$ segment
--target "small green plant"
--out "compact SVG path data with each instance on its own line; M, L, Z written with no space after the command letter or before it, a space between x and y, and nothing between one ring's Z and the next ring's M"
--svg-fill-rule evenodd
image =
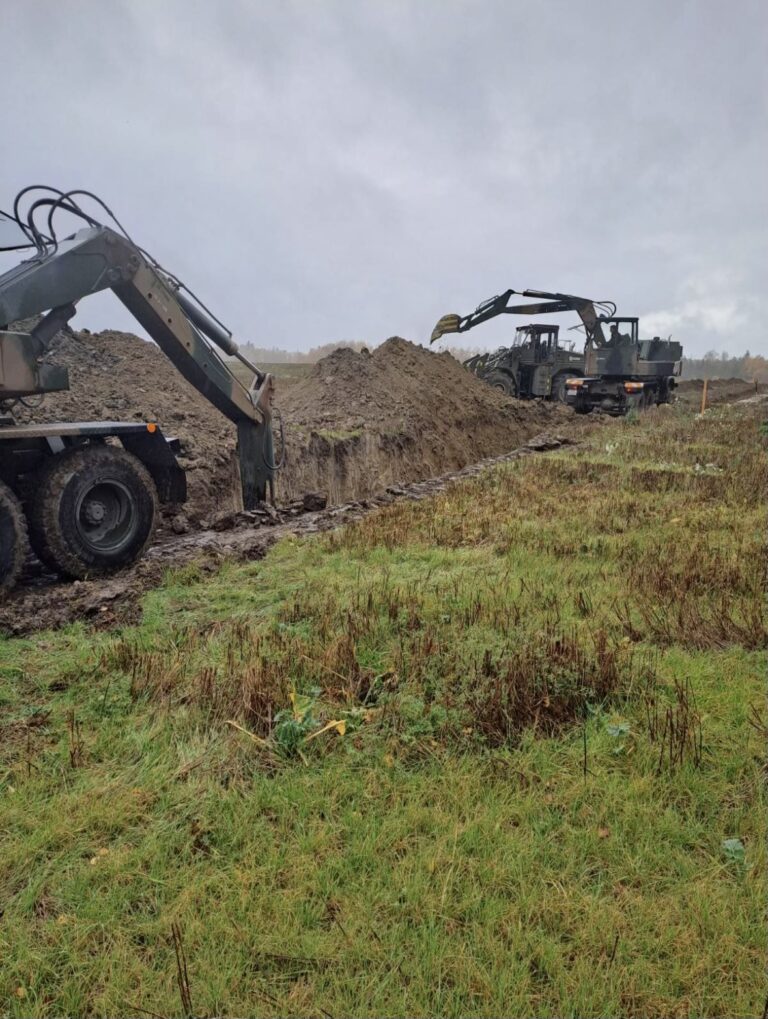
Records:
M725 857L728 862L741 866L745 865L746 854L743 842L738 838L729 838L722 841L721 846Z
M445 728L448 722L448 712L443 705L435 703L428 705L421 698L410 695L400 697L397 702L398 713L402 722L401 741L405 744L413 744L436 739Z
M623 720L605 723L605 732L612 738L613 744L610 752L613 757L621 757L627 754L632 744L632 729L629 721Z
M621 737L627 735L630 731L630 724L626 721L621 721L614 724L606 724L606 732L613 737Z
M320 692L319 688L313 688L308 695L299 695L293 690L290 695L291 708L282 710L276 714L272 738L275 745L282 754L289 757L298 756L300 752L300 747L320 724L315 712Z

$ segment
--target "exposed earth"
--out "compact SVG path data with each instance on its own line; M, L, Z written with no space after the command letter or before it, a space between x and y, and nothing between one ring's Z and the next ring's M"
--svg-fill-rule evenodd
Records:
M757 395L768 392L768 385L761 383L748 382L742 379L732 378L730 379L709 379L707 389L707 406L712 406L723 403L739 401ZM680 382L676 390L678 400L690 406L700 406L703 392L703 379L692 379Z
M104 626L135 619L142 593L158 583L167 567L198 561L209 569L223 557L259 558L280 535L327 530L395 498L420 498L488 463L571 441L606 418L579 418L561 404L514 401L465 370L449 353L438 354L394 336L372 352L340 348L298 377L277 378L275 402L284 426L286 463L277 483L277 505L246 514L241 512L233 425L188 384L156 346L127 332L60 333L51 359L70 368L70 388L16 414L22 421L152 420L181 441L181 462L188 476L189 499L185 507L166 507L156 542L144 560L108 580L61 583L30 556L23 582L0 607L0 632L24 633L81 619ZM709 382L709 404L754 398L756 385L733 379ZM691 406L701 401L701 380L681 382L677 399Z
M427 478L514 448L541 430L559 426L573 417L562 405L514 401L469 373L448 353L437 354L393 336L372 352L341 348L314 365L308 376L292 384L278 400L286 419L288 460L280 488L291 499L310 489L327 492L331 503L369 495L391 484Z
M308 375L284 386L278 379L275 403L283 418L287 457L277 485L278 503L301 497L305 491L324 491L332 504L369 495L391 483L423 479L511 449L570 414L561 406L513 401L468 373L450 354L436 354L398 338L391 338L372 353L340 349L314 365ZM202 526L238 508L234 426L183 379L159 348L128 332L61 333L50 359L70 369L70 391L48 395L39 406L24 412L23 420L41 422L64 420L145 420L158 422L166 435L180 438L182 450L181 462L188 475L189 499L183 511L193 526Z

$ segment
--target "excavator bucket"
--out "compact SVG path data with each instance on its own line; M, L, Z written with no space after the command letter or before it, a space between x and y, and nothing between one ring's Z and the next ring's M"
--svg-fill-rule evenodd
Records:
M456 314L446 314L440 318L432 332L429 343L433 343L445 334L459 332L459 328L461 317Z

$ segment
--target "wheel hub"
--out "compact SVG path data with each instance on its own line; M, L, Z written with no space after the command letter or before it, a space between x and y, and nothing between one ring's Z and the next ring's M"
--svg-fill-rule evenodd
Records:
M90 525L95 526L103 522L107 512L105 504L101 501L92 499L87 501L83 509L84 520Z
M92 551L102 554L116 551L131 539L137 525L137 514L135 501L127 487L116 479L103 478L83 492L77 504L76 525L81 539Z

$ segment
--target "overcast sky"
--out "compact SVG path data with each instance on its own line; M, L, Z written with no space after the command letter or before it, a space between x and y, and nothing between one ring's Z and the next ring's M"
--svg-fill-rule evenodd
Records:
M0 207L8 208L17 190L30 182L91 189L105 197L136 239L201 295L242 341L295 349L348 338L374 343L394 334L424 342L441 313L468 313L483 299L511 287L559 290L617 302L620 313L640 316L643 335L672 333L692 356L711 349L768 353L762 301L766 278L768 7L762 0L527 0L205 0L8 0L2 5L4 154L0 167ZM132 328L130 319L111 294L82 302L73 326ZM500 319L462 337L468 345L497 345L516 321Z

